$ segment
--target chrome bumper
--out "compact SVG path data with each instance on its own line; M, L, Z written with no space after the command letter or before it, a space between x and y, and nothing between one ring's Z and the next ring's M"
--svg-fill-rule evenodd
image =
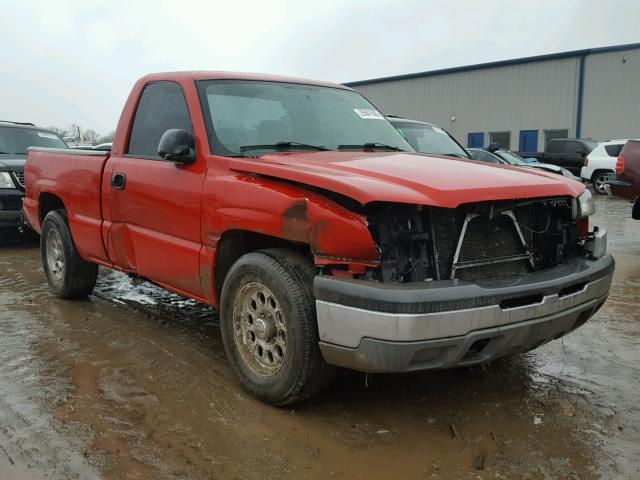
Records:
M486 362L498 357L529 350L560 336L583 324L605 301L610 288L614 267L613 257L607 255L597 260L580 258L553 268L510 279L473 284L456 280L391 286L317 276L314 284L321 352L327 362L354 369L375 372L391 372L448 367Z

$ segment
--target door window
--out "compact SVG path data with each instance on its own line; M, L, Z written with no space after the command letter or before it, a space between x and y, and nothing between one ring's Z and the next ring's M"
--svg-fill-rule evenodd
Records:
M184 129L191 133L193 132L192 126L185 98L182 89L176 82L158 82L149 84L145 87L139 102L132 127L128 150L128 154L137 157L159 159L158 146L160 139L165 132L170 129Z
M605 150L610 157L618 157L621 151L624 146L624 144L612 144L610 145L606 145L604 146Z
M573 141L566 141L564 147L564 153L571 154L577 154L578 150L582 149L584 151L584 147L581 143Z
M566 143L562 140L551 140L547 145L546 152L551 153L559 153L563 151L564 143Z

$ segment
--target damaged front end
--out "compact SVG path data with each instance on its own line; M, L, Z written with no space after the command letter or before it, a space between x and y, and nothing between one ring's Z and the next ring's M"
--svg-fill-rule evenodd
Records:
M560 264L569 258L580 255L584 250L583 220L576 219L574 202L571 198L553 197L549 198L483 202L463 204L454 209L400 204L376 203L367 206L367 217L370 231L380 251L380 266L367 272L362 278L387 283L403 283L457 279L471 281L489 280L521 275Z
M603 304L608 296L615 264L613 258L606 254L606 231L588 232L589 203L568 197L545 198L467 203L453 209L402 204L379 203L366 205L368 228L379 250L380 264L357 278L343 279L321 274L314 281L320 348L327 363L368 372L400 372L457 367L485 363L501 357L522 353L561 337L584 324Z

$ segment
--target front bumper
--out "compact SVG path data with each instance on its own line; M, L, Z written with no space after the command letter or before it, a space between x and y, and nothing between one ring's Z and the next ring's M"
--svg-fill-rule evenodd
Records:
M24 196L24 192L16 189L0 189L0 227L21 227L25 225L22 209L22 199Z
M456 280L414 284L383 284L354 280L340 280L333 277L317 276L314 282L321 352L328 363L366 372L396 372L453 367L487 362L497 358L530 350L567 333L583 324L606 300L612 280L614 261L610 254L596 260L577 258L555 267L508 279L473 283Z

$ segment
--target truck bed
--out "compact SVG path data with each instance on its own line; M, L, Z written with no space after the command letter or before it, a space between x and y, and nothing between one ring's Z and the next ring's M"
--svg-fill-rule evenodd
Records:
M26 197L24 201L24 211L28 222L34 230L40 233L43 219L40 213L42 204L48 202L60 203L69 213L69 225L77 248L82 257L97 263L109 264L102 233L103 218L102 199L102 185L104 169L109 152L92 150L39 148L29 148L25 170Z

